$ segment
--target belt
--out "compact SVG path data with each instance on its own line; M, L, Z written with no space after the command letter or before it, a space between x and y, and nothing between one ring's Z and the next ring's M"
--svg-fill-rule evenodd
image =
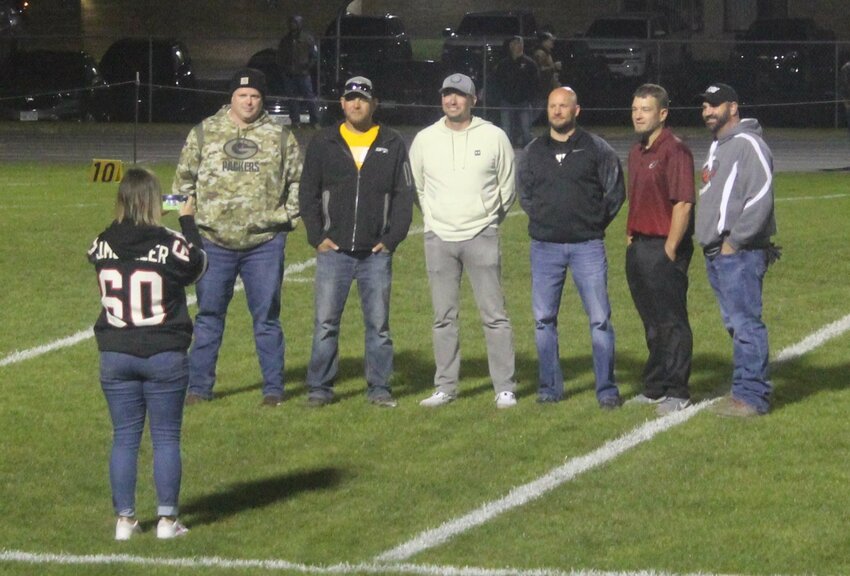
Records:
M637 233L632 233L632 241L638 241L661 240L666 240L666 236L657 236L641 234Z

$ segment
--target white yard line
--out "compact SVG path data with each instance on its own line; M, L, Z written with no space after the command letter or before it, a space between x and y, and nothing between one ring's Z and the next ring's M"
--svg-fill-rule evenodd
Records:
M343 563L324 566L293 563L281 560L239 560L216 557L164 558L134 556L125 554L103 555L83 555L31 553L9 550L0 550L0 562L12 562L35 565L108 565L125 566L130 565L155 567L232 569L236 570L257 569L272 571L287 571L308 574L331 575L347 575L399 573L426 576L721 576L702 572L692 575L678 574L660 571L628 571L618 572L587 570L528 569L503 568L497 569L435 565L363 563L355 564Z
M586 472L604 464L640 444L649 440L659 433L685 422L716 400L708 400L696 404L687 408L647 422L622 436L605 444L600 448L585 455L573 458L538 479L513 489L504 497L487 503L469 513L449 521L436 528L423 532L407 542L376 556L375 561L389 562L406 560L421 552L438 546L458 535L483 524L504 513L515 508L520 507Z
M76 333L70 336L62 338L46 344L20 351L16 351L0 359L0 367L6 366L24 361L58 350L73 346L94 337L93 329L89 328ZM285 280L293 282L304 282L310 281L296 276L302 272L316 265L316 258L311 258L305 261L286 266L284 273ZM187 296L187 304L191 306L196 303L196 296ZM243 289L242 283L238 282L233 291L237 292Z
M487 503L469 513L446 522L440 526L423 532L406 542L375 557L376 561L392 562L406 560L423 551L441 545L456 536L485 523L503 513L523 505L566 483L584 473L610 461L634 447L651 439L657 434L682 424L713 403L716 399L701 402L681 411L672 413L647 423L585 455L574 458L532 482L514 488L504 497ZM776 365L801 356L830 340L843 334L850 330L850 314L808 336L799 342L780 351L771 364Z
M832 199L843 198L850 196L850 194L837 194L817 196L786 197L778 198L775 199L775 202L797 201L818 200Z
M123 555L81 555L37 553L0 549L0 562L12 562L34 564L89 565L137 565L199 568L208 567L241 569L252 568L313 574L367 574L400 573L435 576L685 576L672 573L653 571L607 572L590 570L570 571L543 569L521 570L512 568L492 569L465 567L422 565L396 563L407 559L417 553L436 546L511 509L533 500L583 473L611 460L660 433L685 422L710 405L714 400L709 400L649 422L586 455L574 458L540 478L510 491L507 496L487 504L470 513L450 521L435 529L426 531L410 541L377 556L374 563L350 564L345 563L326 566L307 565L278 560L234 560L215 557L185 558L164 558ZM850 315L822 328L799 342L780 351L773 361L774 366L797 358L850 330ZM293 266L290 273L297 273L315 265L315 258ZM80 333L65 340L78 338Z

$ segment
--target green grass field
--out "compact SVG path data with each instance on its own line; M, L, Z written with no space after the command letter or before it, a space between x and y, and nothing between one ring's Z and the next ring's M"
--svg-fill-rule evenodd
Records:
M114 543L107 463L111 431L98 380L98 358L94 339L17 362L11 355L51 343L90 328L99 310L96 280L84 256L91 240L110 220L115 184L88 184L84 165L6 164L0 174L0 266L2 270L0 356L0 574L347 574L557 574L592 570L626 574L850 574L848 388L848 334L820 338L814 349L792 353L774 368L775 402L772 414L754 421L728 421L703 412L540 496L394 565L375 562L377 556L546 474L568 460L584 456L655 418L652 408L630 407L608 414L595 406L587 322L571 284L564 299L559 330L569 398L556 406L535 404L536 370L525 218L516 208L503 227L504 284L516 338L519 406L506 412L495 410L479 321L468 285L463 295L461 398L439 411L422 409L417 402L431 391L430 301L420 233L413 233L395 255L392 330L396 347L395 410L367 405L362 368L362 323L354 291L344 318L337 403L319 410L307 408L304 381L312 331L312 253L301 228L288 237L287 264L304 270L288 275L284 290L287 398L279 409L260 409L260 380L243 293L232 302L218 372L217 401L187 408L183 433L184 469L181 517L192 531L180 541L159 542L151 532L155 519L149 441L142 448L137 504L146 533L127 543ZM765 280L765 313L774 356L850 313L850 265L847 258L848 174L777 174L777 216L784 255ZM696 344L692 385L697 401L726 392L731 372L731 348L698 254L691 266L690 308ZM645 355L644 336L624 279L624 211L608 231L609 282L617 340L617 377L624 397L635 393ZM153 166L169 186L173 165ZM13 559L13 552L31 553L38 566Z

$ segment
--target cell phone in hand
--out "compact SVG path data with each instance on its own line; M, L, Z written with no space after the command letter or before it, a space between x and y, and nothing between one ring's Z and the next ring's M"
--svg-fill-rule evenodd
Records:
M180 209L181 205L187 201L188 196L184 194L164 194L162 197L162 211L175 211Z

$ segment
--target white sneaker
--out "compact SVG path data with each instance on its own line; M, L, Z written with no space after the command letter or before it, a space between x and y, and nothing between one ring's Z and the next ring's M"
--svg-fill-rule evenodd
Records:
M157 538L162 539L169 539L186 535L189 530L175 518L173 521L161 516L157 526Z
M652 405L659 404L665 401L667 398L666 396L662 396L659 398L655 399L648 397L641 393L624 402L624 405L628 406L631 405Z
M517 401L514 393L509 391L504 391L497 394L495 398L496 406L500 409L514 407L517 403Z
M420 405L426 407L437 407L445 405L453 401L455 397L445 393L441 391L437 391L429 397L421 401L420 400Z
M115 540L122 541L128 540L136 534L142 533L138 520L130 520L124 517L121 517L117 520L115 532Z

